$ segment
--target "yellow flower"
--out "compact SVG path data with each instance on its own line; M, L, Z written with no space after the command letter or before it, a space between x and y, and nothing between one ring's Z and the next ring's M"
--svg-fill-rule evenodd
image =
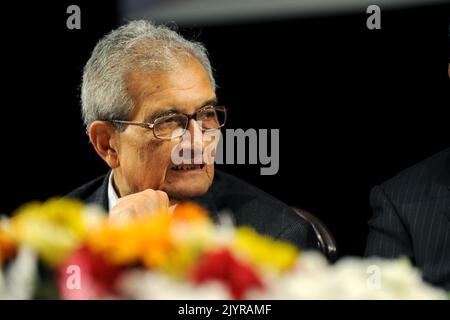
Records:
M257 267L270 268L279 272L288 271L293 265L299 253L296 247L287 242L277 241L257 233L253 229L246 227L238 227L236 232L232 247L236 252L244 257Z
M14 239L21 245L26 245L37 251L42 258L44 262L53 267L58 266L67 255L80 244L83 240L92 221L94 221L82 203L76 200L52 198L43 203L37 202L32 202L24 205L14 212L11 221L11 233Z
M184 277L195 263L200 255L207 250L215 245L214 239L216 234L214 225L210 222L200 220L195 222L187 224L181 223L173 223L172 228L172 234L174 241L174 247L168 256L164 264L160 265L161 270L171 276L180 279Z
M164 272L170 276L178 279L182 279L186 274L190 268L196 261L201 250L194 250L199 248L192 247L189 243L185 244L181 243L173 247L173 249L160 266L159 269Z
M174 245L173 248L167 256L164 262L158 267L165 273L175 278L181 279L189 272L190 268L194 265L201 253L214 246L215 242L216 230L209 216L207 211L200 206L192 202L184 202L178 204L171 216L171 231Z

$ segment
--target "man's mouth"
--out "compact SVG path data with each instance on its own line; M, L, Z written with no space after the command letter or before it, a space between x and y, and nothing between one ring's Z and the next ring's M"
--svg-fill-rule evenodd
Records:
M205 164L184 164L180 165L172 166L171 169L177 171L186 171L197 170L201 170L204 168Z

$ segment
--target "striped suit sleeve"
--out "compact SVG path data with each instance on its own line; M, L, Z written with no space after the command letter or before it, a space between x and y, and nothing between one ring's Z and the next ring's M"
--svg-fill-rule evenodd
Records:
M373 215L369 222L369 234L366 247L366 256L375 256L387 258L392 258L400 256L405 256L413 260L413 251L410 237L398 211L392 201L381 186L377 186L372 189L370 196L370 201L373 211Z

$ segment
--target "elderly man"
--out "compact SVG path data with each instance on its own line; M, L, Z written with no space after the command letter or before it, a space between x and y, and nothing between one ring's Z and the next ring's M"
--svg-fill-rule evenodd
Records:
M214 80L205 48L201 44L188 41L175 32L163 26L156 26L146 21L134 21L111 32L98 43L84 69L82 88L82 114L92 144L98 154L111 168L110 172L71 192L68 196L99 204L109 211L111 219L121 219L145 215L160 208L171 209L179 200L191 200L203 205L216 219L219 212L228 211L237 225L248 225L260 232L276 238L289 241L301 248L317 248L317 239L310 224L298 216L291 208L258 189L230 175L214 170L214 161L205 161L203 157L180 163L174 162L173 151L184 137L202 136L204 132L217 131L225 124L226 109L217 105ZM218 143L213 139L188 139L189 152L193 157L215 147Z

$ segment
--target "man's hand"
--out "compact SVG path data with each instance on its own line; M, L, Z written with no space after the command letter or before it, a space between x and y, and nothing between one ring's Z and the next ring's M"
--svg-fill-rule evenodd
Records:
M109 215L110 221L119 221L131 218L142 217L151 214L160 210L168 210L169 204L169 199L167 194L162 191L157 191L150 189L148 189L141 192L122 197L112 209Z

